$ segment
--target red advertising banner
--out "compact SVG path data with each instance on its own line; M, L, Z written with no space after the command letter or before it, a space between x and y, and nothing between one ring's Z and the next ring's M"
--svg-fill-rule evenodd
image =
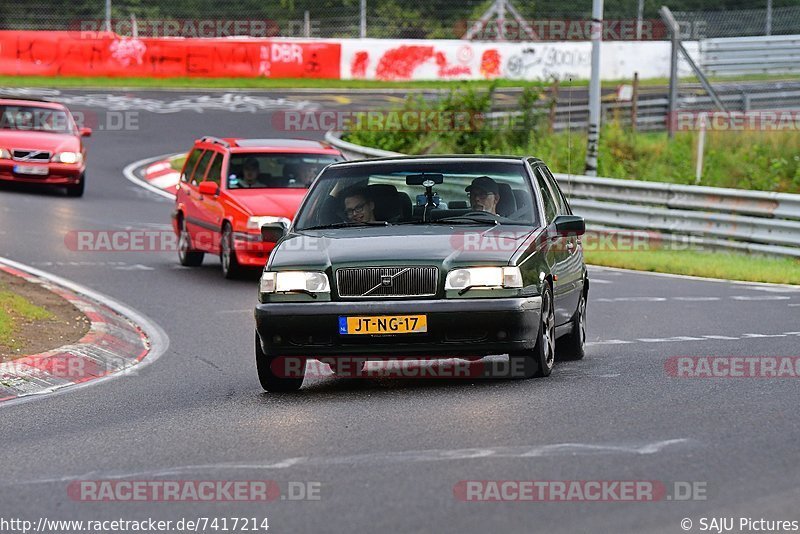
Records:
M340 43L292 40L249 38L129 38L106 32L90 32L0 31L0 75L149 77L243 77L340 79Z

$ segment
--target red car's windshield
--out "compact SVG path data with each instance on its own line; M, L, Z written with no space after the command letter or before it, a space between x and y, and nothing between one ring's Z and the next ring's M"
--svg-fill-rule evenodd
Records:
M0 129L9 130L32 131L41 131L61 133L73 133L74 125L68 114L62 110L43 107L11 105L0 104Z
M227 176L227 185L229 189L259 188L308 188L321 170L330 163L341 160L341 158L333 155L315 154L280 153L248 153L246 154L232 154L230 160Z

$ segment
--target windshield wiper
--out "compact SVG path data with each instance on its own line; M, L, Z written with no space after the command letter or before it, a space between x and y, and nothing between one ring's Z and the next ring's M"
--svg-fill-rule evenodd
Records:
M304 231L312 230L329 229L351 227L380 226L388 226L391 224L386 221L365 221L361 222L349 221L340 222L323 225L312 226L302 229Z
M431 220L426 222L433 224L481 224L496 225L500 224L496 217L488 213L486 216L454 216Z

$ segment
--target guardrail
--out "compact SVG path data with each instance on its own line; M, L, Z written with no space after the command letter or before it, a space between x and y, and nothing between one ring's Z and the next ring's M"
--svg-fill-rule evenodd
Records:
M699 44L701 68L709 75L715 76L770 73L800 73L800 35L782 35L780 36L745 37L700 40Z
M556 173L556 175L575 212L585 218L589 226L597 230L639 230L659 234L665 240L691 243L705 247L800 258L800 195L793 194L626 180ZM328 132L325 140L341 150L349 160L400 155L400 153L361 146L341 140L339 132Z
M717 89L718 97L729 111L749 112L759 110L800 109L800 82L777 82L771 87L739 87L728 85ZM662 131L666 129L669 110L668 98L657 95L643 95L638 98L636 119L638 131ZM585 100L567 104L559 102L556 107L553 125L553 131L565 131L568 125L575 129L586 129L588 125L588 113L589 107ZM629 101L606 101L601 104L603 122L614 120L623 125L631 125L632 103ZM715 103L709 95L687 92L679 96L679 111L709 111L715 109ZM523 111L497 108L485 116L489 119L501 120L506 117L521 116ZM545 118L550 113L548 103L544 102L535 108ZM800 69L800 49L798 55L798 69Z

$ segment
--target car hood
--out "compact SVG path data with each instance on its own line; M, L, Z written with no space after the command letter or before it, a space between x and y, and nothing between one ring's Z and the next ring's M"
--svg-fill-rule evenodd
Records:
M8 130L0 129L0 147L10 149L26 149L43 150L53 152L71 151L76 152L80 151L80 141L75 135L49 132L33 131Z
M297 232L289 234L271 255L269 269L296 268L300 267L315 270L352 266L409 265L435 265L445 270L464 265L504 265L509 263L515 253L535 229L527 226L502 226L488 227L424 225L398 225L385 227L355 227L340 229Z
M293 220L299 206L307 191L306 189L287 189L244 189L228 190L229 197L240 205L251 215L269 215L286 217Z

